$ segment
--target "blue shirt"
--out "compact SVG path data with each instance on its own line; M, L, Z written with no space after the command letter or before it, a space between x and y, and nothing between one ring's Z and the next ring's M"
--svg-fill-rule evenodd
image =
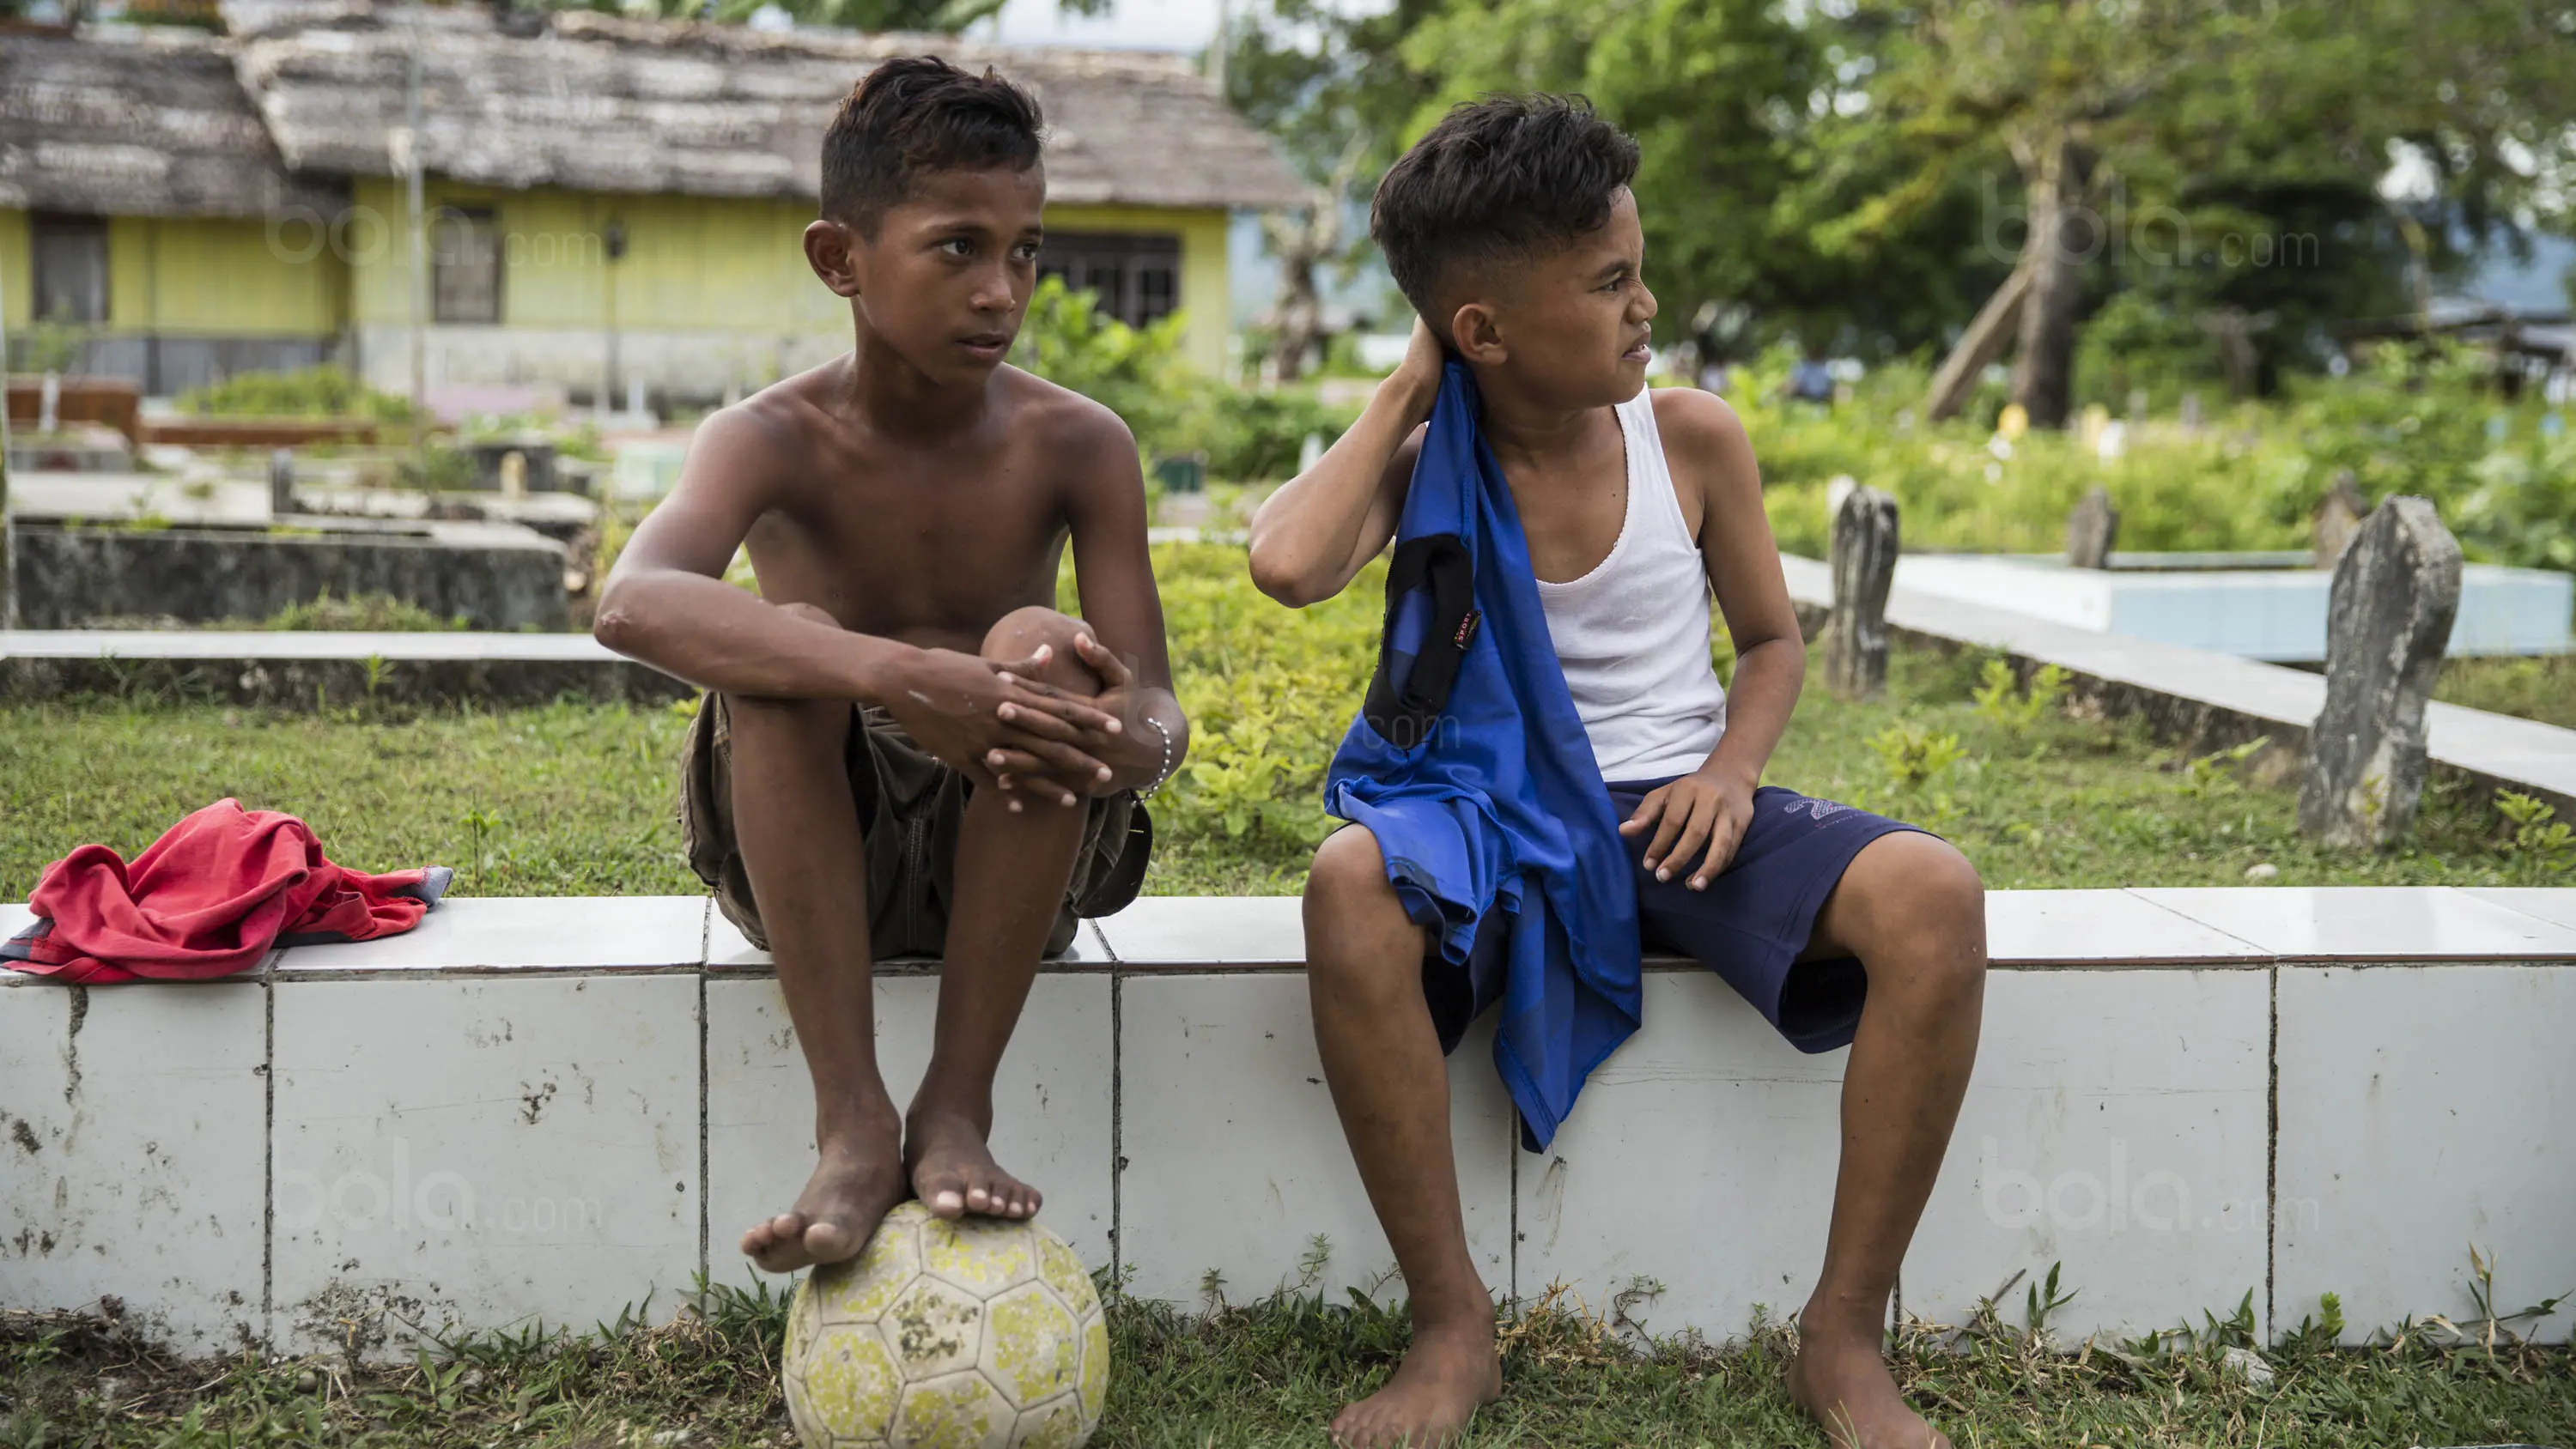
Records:
M1480 430L1476 388L1463 362L1448 362L1398 526L1379 665L1366 702L1327 771L1327 810L1372 830L1407 913L1434 932L1443 962L1462 972L1487 911L1502 908L1495 927L1507 931L1507 974L1494 1050L1496 1067L1520 1114L1525 1144L1544 1148L1571 1108L1586 1076L1639 1026L1640 966L1636 895L1616 813L1556 660L1512 494Z

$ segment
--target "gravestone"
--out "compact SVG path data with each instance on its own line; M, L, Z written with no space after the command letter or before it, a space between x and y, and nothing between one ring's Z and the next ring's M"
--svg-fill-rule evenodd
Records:
M2104 569L2116 541L2120 516L2104 486L2096 485L2087 492L2069 516L2066 528L2066 554L2070 566L2087 569Z
M2426 708L2458 608L2462 576L2462 552L2427 499L2393 496L2367 516L2336 566L2329 603L2326 703L2311 730L2299 807L2300 830L2332 846L2385 848L2406 837L2414 821L2427 768Z
M269 463L268 477L270 497L270 511L272 519L287 516L297 511L294 495L294 466L292 449L280 447L273 450Z
M1845 496L1834 517L1829 550L1833 600L1822 641L1824 683L1837 696L1854 699L1873 697L1884 690L1888 647L1885 612L1899 551L1899 507L1892 494L1858 485Z
M2331 569L2336 566L2370 509L2368 501L2359 488L2354 471L2346 468L2336 471L2314 509L2312 536L2316 568Z

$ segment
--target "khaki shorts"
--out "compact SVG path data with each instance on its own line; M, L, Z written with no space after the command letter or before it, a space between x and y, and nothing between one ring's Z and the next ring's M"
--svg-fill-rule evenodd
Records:
M862 832L874 957L941 956L954 902L954 861L971 782L950 765L924 750L881 708L855 705L844 761ZM734 836L729 715L721 695L707 694L684 744L679 812L688 865L710 887L718 906L754 945L766 951L770 943ZM1111 914L1131 902L1141 886L1152 844L1151 819L1132 791L1091 799L1082 840L1045 952L1058 956L1073 942L1079 919Z

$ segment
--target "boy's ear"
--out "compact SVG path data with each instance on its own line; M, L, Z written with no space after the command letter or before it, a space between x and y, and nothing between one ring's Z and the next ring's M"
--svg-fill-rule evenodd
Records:
M1490 366L1502 363L1507 355L1497 315L1489 304L1480 301L1462 304L1451 319L1450 333L1454 349L1465 360Z
M802 240L809 265L817 277L835 294L845 298L858 297L860 289L854 255L858 242L847 224L827 219L816 219L805 229Z

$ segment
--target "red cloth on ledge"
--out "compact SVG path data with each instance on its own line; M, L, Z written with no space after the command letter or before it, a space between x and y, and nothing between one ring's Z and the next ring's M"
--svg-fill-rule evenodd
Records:
M41 920L0 948L5 965L77 984L105 984L143 979L192 980L225 976L258 965L282 935L354 941L401 933L414 927L444 889L450 872L431 867L374 876L330 863L307 824L284 813L245 810L229 797L182 819L130 864L104 845L84 845L48 868L28 903Z

